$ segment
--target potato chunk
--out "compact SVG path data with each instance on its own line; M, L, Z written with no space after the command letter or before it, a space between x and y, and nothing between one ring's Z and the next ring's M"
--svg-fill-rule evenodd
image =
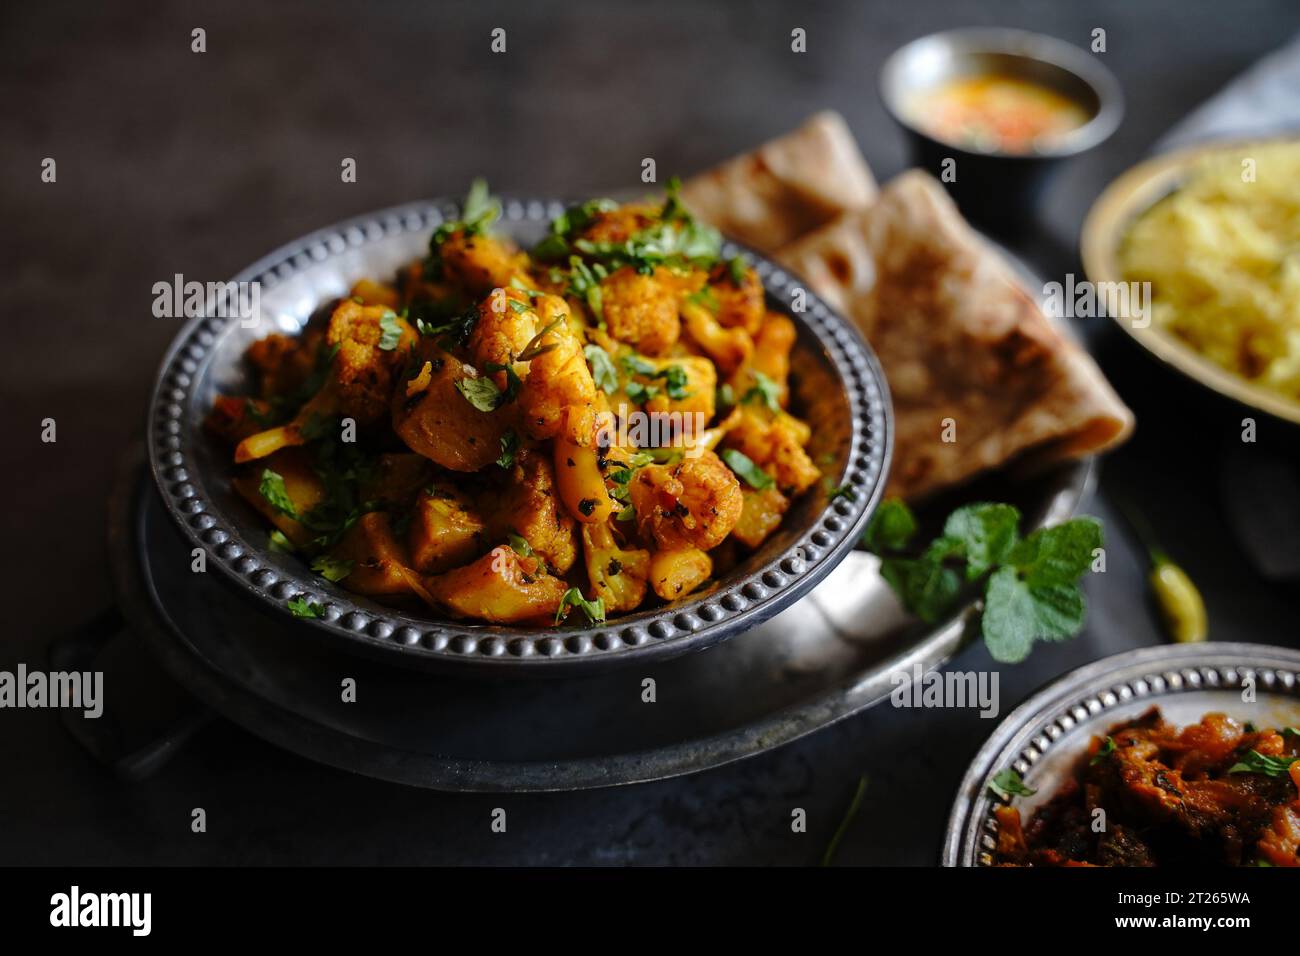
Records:
M732 531L732 536L750 548L757 548L780 524L783 516L789 506L789 499L774 485L760 491L742 487L744 502L739 519Z
M425 584L431 596L457 616L477 618L495 623L551 623L567 587L563 581L542 571L538 558L523 558L507 546L501 545L471 564L425 580Z
M574 520L562 506L557 492L555 475L551 463L542 451L524 450L517 455L515 464L506 477L504 490L484 503L489 512L488 523L492 540L500 540L510 533L518 534L558 573L565 573L577 559L577 536Z
M650 567L651 552L641 549L620 547L608 523L583 525L584 558L594 598L603 599L607 614L637 609L644 599Z
M351 571L339 582L348 590L368 596L380 596L412 593L412 576L406 551L393 532L387 512L375 511L362 515L348 530L330 554L334 559L352 561Z
M672 601L689 594L707 580L712 572L712 561L709 555L700 549L687 547L679 549L657 551L651 556L649 572L650 583L658 596L667 601Z
M416 500L407 537L412 566L425 574L440 573L473 560L484 549L486 525L465 494L443 484L431 487Z
M492 463L501 455L501 439L510 428L511 418L507 409L487 412L478 409L456 388L456 383L478 377L473 370L448 353L439 352L427 361L430 373L429 384L425 389L408 396L402 387L395 390L391 407L393 428L410 449L453 471L474 472Z
M278 510L262 495L260 490L265 472L269 470L279 475L283 480L285 491L296 515L306 515L326 498L324 485L314 469L309 455L301 449L293 448L279 451L267 458L261 466L253 466L233 478L231 484L238 493L268 519L297 547L305 547L317 535L293 517Z

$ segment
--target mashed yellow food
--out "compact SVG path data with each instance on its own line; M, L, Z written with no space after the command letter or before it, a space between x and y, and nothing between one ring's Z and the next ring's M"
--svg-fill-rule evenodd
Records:
M1156 326L1174 334L1214 362L1257 385L1300 402L1300 142L1238 147L1203 159L1182 187L1141 216L1131 228L1120 250L1120 267L1126 281L1151 282L1152 318Z

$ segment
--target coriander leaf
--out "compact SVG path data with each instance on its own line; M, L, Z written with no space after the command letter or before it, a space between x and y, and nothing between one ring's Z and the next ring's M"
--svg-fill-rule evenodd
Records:
M757 490L763 490L775 485L775 480L747 456L735 449L725 449L722 453L722 458L729 467L752 487Z
M295 617L304 618L319 618L323 612L323 608L318 604L314 603L310 603L304 598L301 597L287 601L287 607Z
M979 503L958 508L948 517L943 530L944 537L958 543L967 562L966 575L968 581L973 581L1005 561L1018 540L1019 510L1009 504Z
M269 544L270 550L285 553L293 553L297 550L281 530L275 529L269 534Z
M353 568L354 561L345 559L335 559L322 554L312 562L311 569L318 573L331 582L337 582L342 580L350 574Z
M545 337L564 323L564 315L560 315L534 335L517 357L516 361L528 361L554 349L558 347L557 343L542 344Z
M500 202L491 196L487 182L482 178L475 178L472 182L462 207L461 217L467 229L479 231L499 217L501 210Z
M890 557L882 560L881 575L899 596L906 609L928 623L935 623L948 611L961 588L960 579L956 572L935 561L923 557L918 559Z
M910 509L902 500L895 498L883 500L870 520L863 539L866 546L876 554L881 554L886 550L901 550L907 547L917 529L917 523Z
M628 397L634 404L641 405L658 395L660 390L657 386L645 384L633 381L628 383L626 390Z
M520 441L517 433L512 429L507 431L500 437L500 444L502 451L500 457L496 460L496 464L506 470L513 466Z
M1037 530L1017 544L1005 561L1016 567L1027 581L1035 585L1072 585L1091 567L1095 549L1102 547L1102 527L1096 518L1083 516L1052 527Z
M628 504L617 513L616 520L621 522L628 521L635 519L635 510L633 505Z
M600 345L589 344L584 347L584 354L590 366L595 384L607 394L612 394L618 390L619 382L617 371L608 353Z
M522 536L513 532L508 532L507 537L508 541L512 549L519 555L523 557L530 557L534 555L534 551L526 539Z
M381 336L378 343L378 349L385 351L393 351L401 341L402 329L398 322L396 314L390 310L385 312L381 317L379 323L381 331Z
M486 362L483 369L488 376L500 372L505 372L507 384L505 391L501 393L497 401L497 407L515 400L523 384L521 379L515 371L513 364L504 364L492 362Z
M294 520L298 519L293 503L287 492L283 478L280 474L269 469L264 469L260 480L259 489L260 494L272 507L276 511Z
M781 409L779 400L780 390L778 383L760 371L751 369L750 373L756 384L744 393L741 399L741 403L760 403L774 413L778 413Z
M851 502L857 501L857 493L855 487L845 484L830 488L827 492L827 500L830 501L842 497Z
M983 638L993 658L1002 663L1017 663L1026 658L1035 640L1059 641L1075 636L1082 627L1084 619L1084 601L1080 590L1073 582L1066 584L1041 584L1022 579L1014 567L1001 567L988 579L982 623Z
M1232 774L1243 773L1258 773L1273 777L1282 777L1288 775L1292 764L1300 760L1300 755L1288 755L1278 756L1264 755L1255 750L1251 749L1242 760L1230 767L1228 772Z
M467 377L455 381L455 387L469 403L479 410L485 412L491 412L500 404L502 397L502 392L490 378L485 376L474 378Z
M593 624L605 621L606 615L603 599L599 598L589 602L578 588L570 588L562 597L556 613L555 622L557 626L565 616L567 608L571 606L581 609L589 622Z
M743 285L747 274L748 266L743 257L739 256L735 256L727 261L727 266L730 278L733 284L738 287Z
M657 366L634 353L627 353L621 357L620 361L628 375L654 376L658 371Z
M1095 765L1103 761L1109 755L1114 752L1117 748L1115 740L1111 737L1107 736L1103 744L1093 756L1089 759L1089 765Z
M1007 768L994 776L990 782L989 787L996 794L1003 797L1015 796L1032 796L1038 791L1028 787L1024 782L1020 774L1015 769Z
M665 367L655 374L656 379L662 377L665 382L665 387L669 398L673 400L682 400L690 396L691 392L687 388L689 381L685 368L677 363Z
M1292 736L1300 737L1300 729L1288 726L1281 729L1280 733L1283 737Z

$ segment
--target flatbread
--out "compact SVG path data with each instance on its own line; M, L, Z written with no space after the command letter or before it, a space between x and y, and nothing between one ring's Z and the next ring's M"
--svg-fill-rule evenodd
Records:
M847 215L778 252L777 259L804 277L816 292L855 320L878 355L892 393L896 428L893 462L886 493L915 501L1011 462L1032 469L1101 452L1122 442L1133 429L1133 417L1086 352L1051 323L999 253L967 225L937 180L915 169L889 182L871 208Z
M767 255L846 212L867 207L877 194L876 185L843 118L837 112L818 112L796 130L685 182L680 195L695 215L720 229L723 233Z

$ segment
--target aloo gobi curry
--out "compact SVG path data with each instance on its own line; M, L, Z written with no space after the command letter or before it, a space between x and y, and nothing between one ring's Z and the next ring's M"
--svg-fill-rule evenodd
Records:
M298 336L272 334L250 345L246 357L255 373L256 397L220 396L207 421L208 431L234 446L234 488L271 523L270 546L294 552L329 581L386 603L427 605L440 615L505 624L593 623L651 602L670 602L699 589L777 529L792 501L822 477L806 450L810 427L787 411L789 362L796 331L790 318L767 310L761 280L742 258L722 259L719 233L690 217L671 182L662 201L622 205L598 198L567 209L530 252L491 231L501 209L480 180L471 188L459 221L444 223L432 236L427 257L404 268L392 284L364 278L345 299L317 312ZM299 616L318 617L321 607L298 598L289 607Z

